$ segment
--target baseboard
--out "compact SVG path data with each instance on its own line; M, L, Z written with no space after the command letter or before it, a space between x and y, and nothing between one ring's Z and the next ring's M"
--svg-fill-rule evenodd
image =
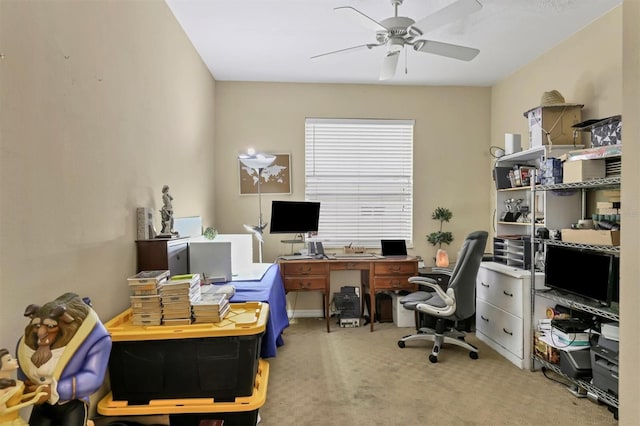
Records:
M289 318L320 318L324 317L324 313L321 309L319 309L314 310L288 310L288 314Z

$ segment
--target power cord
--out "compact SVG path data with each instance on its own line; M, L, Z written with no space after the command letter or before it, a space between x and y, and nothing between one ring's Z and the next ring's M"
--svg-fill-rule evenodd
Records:
M557 379L557 378L552 377L547 374L549 370L544 366L540 368L544 376L548 379L556 382L565 386L568 388L574 387L572 383ZM554 372L554 374L558 374L556 373Z

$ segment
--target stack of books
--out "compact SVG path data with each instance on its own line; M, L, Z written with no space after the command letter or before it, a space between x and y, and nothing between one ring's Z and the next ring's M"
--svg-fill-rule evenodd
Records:
M162 306L163 324L168 325L186 325L191 324L192 313L191 308L192 302L200 299L200 287L201 279L199 274L186 274L182 275L175 275L168 280L163 282L160 288L160 293Z
M192 306L194 319L194 323L209 323L222 321L230 309L230 303L225 293L203 293L198 301L194 302Z
M130 290L130 297L132 313L132 322L134 326L153 325L160 325L162 321L161 298L159 292L159 288L163 282L166 282L170 274L169 270L155 270L151 271L142 271L127 279Z

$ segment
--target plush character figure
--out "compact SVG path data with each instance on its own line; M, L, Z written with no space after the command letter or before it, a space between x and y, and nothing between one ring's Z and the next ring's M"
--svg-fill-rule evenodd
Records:
M18 362L16 358L12 357L8 350L4 348L0 350L0 426L27 426L26 422L19 414L20 409L36 403L42 397L48 394L42 391L38 391L31 393L24 393L25 386L22 381L13 379L11 377L12 372L18 370Z
M18 343L19 377L24 379L28 391L33 392L38 387L43 385L48 394L41 403L34 406L29 421L29 426L88 426L89 396L100 388L103 382L108 363L111 347L111 338L93 309L75 293L67 293L42 306L30 304L23 314L31 319L25 330L25 334Z

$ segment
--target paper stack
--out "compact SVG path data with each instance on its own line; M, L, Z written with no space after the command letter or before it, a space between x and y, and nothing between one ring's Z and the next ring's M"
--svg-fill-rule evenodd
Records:
M190 324L192 315L191 308L192 301L200 300L200 283L201 279L199 274L186 274L182 275L176 275L161 284L160 288L160 292L162 303L163 325L186 325Z
M218 322L222 321L230 309L230 303L225 293L202 293L199 301L194 302L192 306L194 318L194 323L203 323Z
M563 348L569 346L573 347L578 346L584 347L585 346L590 346L590 330L586 330L583 332L574 332L568 333L564 331L552 326L550 336L553 343L555 347L559 348Z
M162 320L161 300L159 292L159 287L168 279L170 272L167 270L154 270L152 271L142 271L127 279L130 290L130 297L132 313L132 322L134 326L151 325L160 325Z

